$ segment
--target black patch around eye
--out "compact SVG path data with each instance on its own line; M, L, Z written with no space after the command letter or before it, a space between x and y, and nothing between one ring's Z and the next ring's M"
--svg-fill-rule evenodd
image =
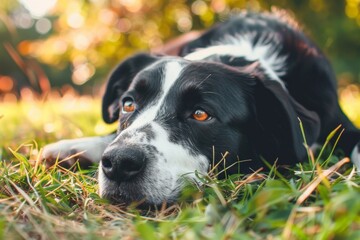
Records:
M180 104L179 108L181 112L185 112L186 115L190 115L193 111L195 107L202 99L200 95L196 89L194 89L190 88L185 91L182 96L182 100L178 103Z
M136 99L136 103L141 106L144 106L151 102L156 98L160 91L161 87L161 75L159 70L155 70L157 71L146 71L136 80L132 90Z
M142 79L138 81L135 87L135 91L139 93L143 93L146 92L146 91L149 87L149 85L147 81L145 80L147 79Z

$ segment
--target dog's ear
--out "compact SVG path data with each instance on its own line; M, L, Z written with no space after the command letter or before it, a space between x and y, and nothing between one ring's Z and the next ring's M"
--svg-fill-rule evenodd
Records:
M301 130L299 118L301 120L306 140L309 145L315 142L319 134L320 128L320 120L316 113L305 108L294 100L283 86L276 81L270 80L260 80L258 77L255 90L256 114L257 118L253 139L256 150L267 161L272 162L277 159L279 164L289 164L303 160L307 157L307 152L304 146L304 138Z
M152 63L159 59L159 57L151 55L144 53L139 53L127 59L118 65L113 71L110 75L102 101L102 117L106 123L112 123L116 121L119 117L119 100L123 93L127 90L137 73Z

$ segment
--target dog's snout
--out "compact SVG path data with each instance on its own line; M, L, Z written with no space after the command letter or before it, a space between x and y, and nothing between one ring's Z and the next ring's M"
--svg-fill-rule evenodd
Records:
M101 162L103 171L107 178L118 182L127 181L132 179L136 176L144 169L146 160L145 154L141 151L136 149L127 148L125 149L114 149L110 151L104 153Z

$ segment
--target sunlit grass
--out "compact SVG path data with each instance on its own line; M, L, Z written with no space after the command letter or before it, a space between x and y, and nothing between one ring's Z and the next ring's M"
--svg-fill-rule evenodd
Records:
M272 166L249 175L234 175L225 180L220 181L213 177L199 176L204 185L199 187L189 183L182 194L180 203L174 206L165 206L157 211L139 212L135 209L125 209L118 206L112 206L98 196L97 190L96 169L73 173L59 167L46 169L39 155L42 146L57 139L72 138L111 132L116 126L107 126L102 122L100 112L100 100L86 97L67 96L61 99L39 101L28 99L20 103L1 103L0 117L0 239L100 239L104 238L121 239L304 239L335 239L342 238L355 239L360 237L360 179L347 159L340 159L335 155L331 155L331 150L325 148L320 159L316 159L317 153L309 163L299 164L281 174ZM339 94L345 111L351 112L358 111L359 98L354 94L352 98ZM359 119L355 116L354 120L359 124Z
M5 102L1 103L0 114L2 117L0 120L1 127L0 134L0 146L8 145L15 146L21 143L35 140L39 143L48 143L57 140L67 138L75 138L96 135L105 135L116 129L116 125L108 125L103 122L101 116L101 100L88 97L80 97L69 95L63 98L40 100L29 99L25 101L17 102Z

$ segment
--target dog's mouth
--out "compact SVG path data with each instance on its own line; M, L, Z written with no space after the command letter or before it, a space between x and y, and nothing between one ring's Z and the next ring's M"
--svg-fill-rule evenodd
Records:
M169 205L176 203L182 188L181 179L175 180L175 184L171 184L174 182L172 178L157 178L155 170L152 174L147 173L129 181L118 182L113 180L108 179L101 169L99 171L99 188L100 196L105 199L116 205L129 206L133 206L140 209L159 208L165 203Z
M111 204L120 206L121 207L129 207L138 209L143 210L153 210L162 208L165 204L165 206L170 206L176 203L177 201L178 195L172 197L164 200L160 202L160 201L153 202L155 201L152 200L147 199L147 197L142 194L139 194L143 197L135 196L130 196L127 194L120 194L112 193L108 192L103 194L102 197L110 202Z
M102 193L102 198L108 200L111 204L115 205L119 205L121 207L129 207L138 209L143 210L150 210L159 209L163 207L164 205L169 206L170 206L176 203L178 198L179 194L174 195L162 200L162 201L158 200L154 201L154 199L150 199L142 193L138 192L140 193L137 195L132 195L114 192L108 192Z
M153 207L157 207L157 204L147 201L146 197L142 194L140 192L138 196L131 196L128 194L119 193L115 192L109 192L102 193L102 197L107 200L112 204L114 205L118 205L122 207L132 206L136 208L145 209Z

